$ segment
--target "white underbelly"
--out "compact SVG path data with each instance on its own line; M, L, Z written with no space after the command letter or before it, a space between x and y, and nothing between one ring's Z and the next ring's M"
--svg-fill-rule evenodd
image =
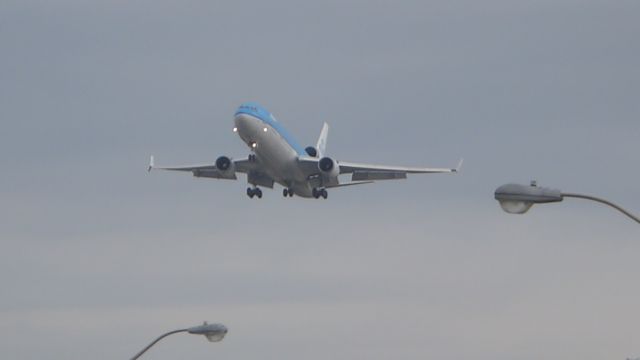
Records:
M294 179L296 173L295 169L298 154L291 147L280 135L274 132L267 132L261 134L255 152L257 158L266 172L271 177L277 182L281 184L286 184L300 179Z

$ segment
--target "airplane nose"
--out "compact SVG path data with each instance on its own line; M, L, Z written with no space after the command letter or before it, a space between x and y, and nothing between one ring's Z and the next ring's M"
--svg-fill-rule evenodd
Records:
M252 116L245 114L240 114L236 115L234 120L235 126L237 130L240 134L252 135L260 129L260 121Z
M235 128L239 130L243 129L245 127L246 117L244 114L239 114L235 116L234 121Z

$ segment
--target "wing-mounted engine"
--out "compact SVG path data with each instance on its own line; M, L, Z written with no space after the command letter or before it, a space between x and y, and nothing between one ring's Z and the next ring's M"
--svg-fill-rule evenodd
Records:
M331 158L327 157L324 157L319 160L318 164L318 168L322 175L323 185L327 186L338 183L338 176L340 173L340 168L337 162Z
M311 157L317 158L318 156L318 151L315 147L311 146L309 146L305 148L305 152Z
M213 178L220 179L237 179L236 174L235 164L233 160L226 156L221 156L216 159L215 164L215 169L204 168L196 169L192 170L194 176L197 177Z
M229 157L221 156L216 159L215 165L216 163L216 168L220 174L220 177L226 179L236 179L236 174L235 163Z

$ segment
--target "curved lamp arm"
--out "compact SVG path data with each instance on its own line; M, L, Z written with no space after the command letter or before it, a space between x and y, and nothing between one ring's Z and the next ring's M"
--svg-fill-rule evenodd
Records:
M543 187L538 187L536 181L532 181L530 185L525 185L513 183L505 184L497 188L494 195L495 199L499 201L504 211L514 214L522 214L528 211L534 204L558 202L562 201L566 197L580 198L595 201L612 207L630 218L640 225L640 219L623 208L607 200L593 196L573 193L564 193L559 190Z
M188 328L176 330L168 332L160 336L133 357L131 360L136 360L150 348L162 339L170 335L177 333L183 332L187 332L191 334L199 335L203 335L211 342L219 342L224 338L228 331L227 327L220 323L208 324L206 321L201 325Z
M569 197L585 199L594 201L602 203L611 207L621 212L636 222L640 224L640 218L639 218L623 208L607 200L600 198L588 195L579 194L573 193L561 193L562 197Z
M142 355L150 348L162 339L170 335L177 333L183 332L187 332L189 330L187 329L178 329L180 330L176 330L168 332L160 336L143 349L141 351L131 358L131 360L135 360L139 358Z

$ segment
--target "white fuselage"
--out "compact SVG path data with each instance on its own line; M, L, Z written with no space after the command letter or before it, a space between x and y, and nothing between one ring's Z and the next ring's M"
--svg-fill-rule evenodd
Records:
M237 132L240 137L250 148L254 152L256 159L261 165L262 169L277 183L294 191L296 195L304 197L312 197L312 191L313 187L309 180L298 164L298 157L302 154L291 145L284 135L273 126L257 117L246 113L237 113L234 120Z

